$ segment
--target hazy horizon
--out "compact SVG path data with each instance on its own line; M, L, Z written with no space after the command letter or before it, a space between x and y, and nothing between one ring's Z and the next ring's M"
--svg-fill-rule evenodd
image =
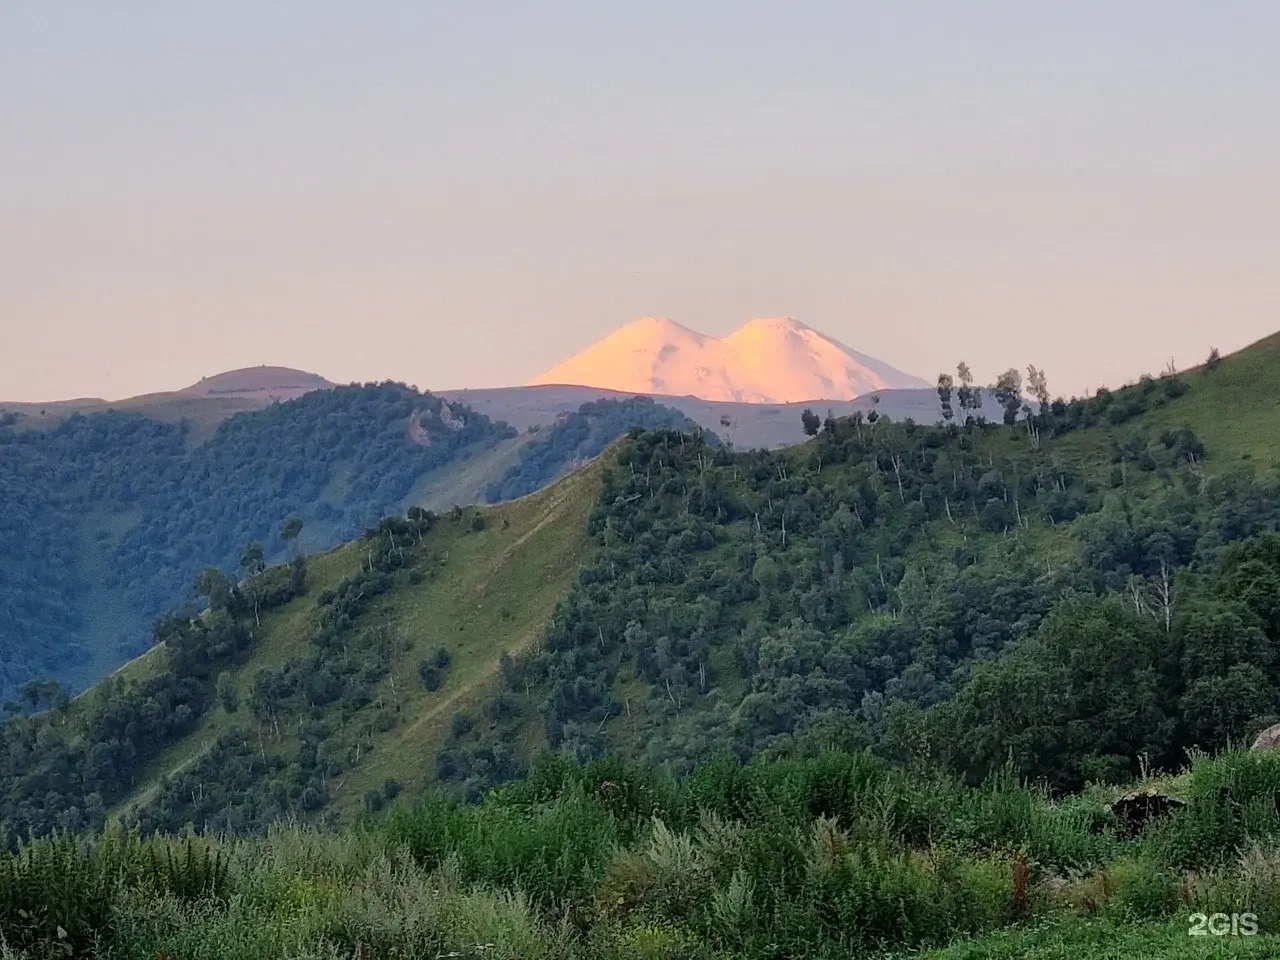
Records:
M1212 344L1229 353L1280 328L1280 126L1271 120L1280 67L1273 50L1280 9L1265 3L1085 3L1047 12L1016 3L898 4L714 2L617 9L569 0L539 6L380 3L374 16L343 3L224 4L195 11L154 4L10 3L0 10L0 401L115 398L182 387L223 370L265 364L299 367L341 382L394 379L437 390L522 384L636 317L656 314L717 337L758 316L793 316L855 349L927 380L965 358L984 381L1008 366L1044 366L1054 393L1078 393L1202 361Z

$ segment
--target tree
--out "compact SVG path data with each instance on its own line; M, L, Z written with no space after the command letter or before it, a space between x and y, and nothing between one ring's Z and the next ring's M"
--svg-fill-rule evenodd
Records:
M216 682L216 698L226 712L231 713L237 712L239 707L239 695L229 672L223 671L219 675Z
M22 702L35 710L46 710L54 706L60 707L66 705L71 698L68 692L57 680L47 679L27 681L20 689L19 695Z
M951 375L944 373L939 375L937 383L937 390L941 407L943 419L949 423L954 419L954 413L952 402L952 397L954 386L954 379Z
M197 595L207 598L211 610L227 609L230 603L235 584L233 580L216 567L207 565L195 579L194 585Z
M261 572L264 568L264 551L261 543L257 541L250 541L245 546L241 555L240 566L247 576L252 576Z
M960 407L965 416L965 423L975 421L982 406L982 395L981 388L975 387L972 373L966 362L962 361L957 365L957 373L960 386L956 393L957 399Z
M732 449L734 445L734 429L735 425L732 419L727 415L723 415L718 419L727 448Z
M254 605L255 625L261 626L259 613L260 599L256 576L262 572L265 567L263 546L257 541L249 541L243 549L241 557L241 567L246 576L246 582Z
M1011 426L1016 423L1021 404L1022 378L1020 372L1015 368L1011 368L998 376L994 392L995 398L1004 411L1003 418L1004 423Z
M1051 404L1051 400L1045 373L1042 369L1036 368L1033 364L1027 367L1029 389L1032 396L1039 405L1038 413L1042 415L1048 410Z
M810 408L806 408L802 411L801 418L802 424L806 436L815 437L818 433L821 427L821 419Z
M777 562L767 555L762 555L756 561L753 567L753 578L757 583L768 610L772 611L777 601L778 595L782 581L782 571Z
M283 541L287 544L291 544L295 542L300 534L304 526L304 522L302 518L297 516L293 516L287 520L283 526L281 534Z

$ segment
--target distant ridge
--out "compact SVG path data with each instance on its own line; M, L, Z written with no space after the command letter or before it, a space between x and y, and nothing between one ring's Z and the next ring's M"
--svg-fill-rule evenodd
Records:
M712 338L667 318L647 317L632 322L531 381L530 385L580 385L633 393L696 397L705 400L754 403L790 403L814 400L852 400L878 390L927 388L931 384L857 351L790 317L753 320L724 338Z
M183 395L207 397L222 396L260 396L265 394L275 399L293 398L313 390L328 389L336 385L322 376L293 368L263 365L258 367L243 368L212 375L176 392Z

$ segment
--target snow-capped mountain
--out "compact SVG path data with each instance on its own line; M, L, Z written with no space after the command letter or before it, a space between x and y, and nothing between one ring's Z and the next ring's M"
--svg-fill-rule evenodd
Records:
M643 318L627 325L531 381L531 385L582 385L632 393L692 396L707 400L758 403L784 403L823 399L848 401L875 390L930 387L929 383L858 352L792 318L753 320L723 339L709 337L666 318Z

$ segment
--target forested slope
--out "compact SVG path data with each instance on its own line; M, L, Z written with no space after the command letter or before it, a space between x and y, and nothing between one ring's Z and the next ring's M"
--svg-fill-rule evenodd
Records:
M726 747L739 756L831 746L861 747L979 779L1005 764L1062 789L1132 775L1142 762L1175 767L1190 747L1216 748L1280 718L1277 600L1280 553L1266 534L1280 528L1280 486L1274 473L1277 384L1257 376L1280 352L1273 339L1187 375L1155 378L1086 400L1047 403L1027 420L934 428L867 417L828 421L808 447L733 455L671 433L651 433L626 445L609 471L590 526L599 551L552 622L547 646L508 671L483 724L437 756L437 774L476 791L493 782L492 750L529 739L585 757L642 756L680 771ZM1238 414L1250 429L1224 427L1247 387L1251 406Z
M200 617L165 617L155 629L156 647L74 701L32 717L18 716L0 726L0 837L96 828L111 811L148 827L180 830L187 821L252 832L285 815L358 812L367 799L423 786L437 745L450 737L455 713L472 710L481 690L492 685L505 655L514 656L539 644L557 598L565 594L589 548L585 524L600 478L586 470L536 495L486 511L459 508L438 516L415 506L406 517L381 521L359 540L327 553L257 570L240 582L207 571L198 579L208 610ZM51 692L36 690L37 707L53 706Z
M6 572L0 580L0 701L29 679L51 677L73 686L84 686L148 645L150 618L193 596L189 585L207 563L235 572L247 542L261 542L266 560L284 555L283 524L293 516L305 521L296 548L319 549L352 538L383 515L401 509L422 478L462 458L473 457L514 435L513 429L399 385L385 384L320 391L225 420L208 440L191 445L186 423L166 423L136 414L112 412L71 417L48 429L0 428L0 563Z
M674 430L636 431L613 452L540 494L499 507L388 519L342 551L257 574L240 586L203 582L213 614L163 623L164 649L81 701L8 728L5 818L11 830L48 829L71 807L91 826L111 807L146 826L263 829L281 813L339 817L435 782L473 798L522 773L548 745L587 759L613 754L647 759L678 773L726 749L740 758L858 747L976 781L1005 764L1058 790L1130 776L1142 762L1176 768L1192 745L1215 748L1278 717L1280 581L1280 501L1269 432L1221 434L1217 449L1200 439L1204 416L1225 416L1222 404L1277 346L1268 343L1207 369L1080 401L1049 403L1026 422L929 427L871 417L827 421L810 445L778 452L735 453ZM120 702L159 725L142 749L128 722L102 720ZM127 763L116 794L103 793L106 771ZM57 804L42 799L53 784L65 792ZM1278 399L1260 387L1258 410Z
M586 403L574 412L561 415L551 426L538 431L534 439L521 449L518 461L486 489L486 500L492 503L513 499L535 491L600 454L623 434L634 428L648 429L668 428L694 433L701 429L694 421L678 411L645 397L635 397L626 400L604 399ZM719 439L708 433L708 441L718 445Z

